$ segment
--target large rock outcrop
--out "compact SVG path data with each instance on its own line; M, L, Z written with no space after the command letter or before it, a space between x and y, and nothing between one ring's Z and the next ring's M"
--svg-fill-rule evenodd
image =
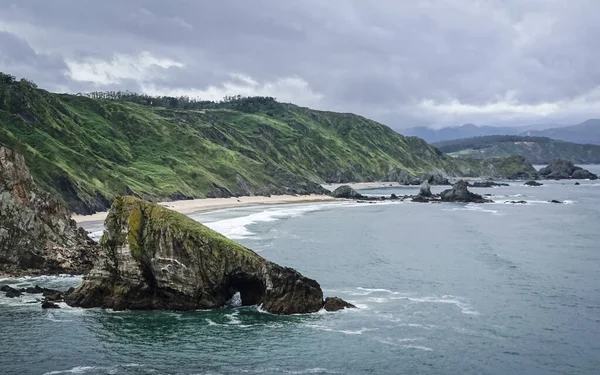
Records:
M87 236L86 232L76 226L65 206L49 194L41 190L33 181L23 156L5 147L0 147L0 272L13 275L55 273L81 274L90 270L97 255L97 247Z
M131 197L122 197L115 200L105 222L106 230L102 239L100 257L93 269L76 289L66 297L66 302L72 306L113 308L117 310L128 309L161 309L184 310L208 309L222 307L234 294L239 292L243 305L261 305L264 310L276 314L287 314L316 312L324 307L323 294L319 284L290 268L282 267L263 258L251 250L217 233L188 217L157 205Z
M575 166L572 162L565 160L559 159L555 159L547 166L539 170L539 174L544 178L549 179L588 179L593 180L598 179L598 176L578 166Z
M441 199L442 201L449 202L486 203L493 202L490 200L484 199L482 196L471 192L467 189L468 184L464 180L460 180L455 183L451 189L445 190L440 193Z
M333 197L338 198L355 199L359 199L363 198L363 196L348 185L342 185L335 189L331 194Z

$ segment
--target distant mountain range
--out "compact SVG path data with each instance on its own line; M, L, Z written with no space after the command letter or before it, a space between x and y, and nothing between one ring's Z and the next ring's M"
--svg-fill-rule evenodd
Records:
M519 135L526 136L547 137L568 142L600 145L600 119L591 119L577 125L557 127L540 125L509 127L477 126L473 124L467 124L460 126L438 129L434 129L426 127L415 127L399 131L402 134L408 136L416 136L430 143L467 138L497 135ZM540 130L543 126L547 129Z
M517 155L524 157L533 164L546 164L557 158L568 160L574 163L600 163L600 145L582 144L562 141L544 137L534 137L510 135L495 135L446 141L434 143L440 150L454 157L484 159Z
M583 144L589 144L600 145L600 119L590 119L580 124L571 126L553 128L542 130L532 130L521 133L521 135L544 137L547 137L559 140Z

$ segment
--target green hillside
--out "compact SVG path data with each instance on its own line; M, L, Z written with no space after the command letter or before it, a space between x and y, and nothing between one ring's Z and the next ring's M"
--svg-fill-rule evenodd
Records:
M460 139L435 143L434 145L444 152L452 156L481 159L519 155L524 157L533 164L546 164L557 158L568 160L574 163L600 163L600 146L588 144L579 144L542 137L510 136L489 136Z
M428 173L443 173L451 176L480 173L482 163L458 162L418 138L401 136L385 126L357 115L318 111L278 102L271 98L229 98L221 103L189 101L185 98L152 98L129 93L95 94L93 98L75 95L50 93L25 80L17 81L12 76L1 74L0 79L0 142L23 153L37 182L46 189L59 195L73 211L85 213L107 208L114 197L123 194L132 194L151 200L220 196L289 193L310 193L323 191L319 183L384 180L408 181Z

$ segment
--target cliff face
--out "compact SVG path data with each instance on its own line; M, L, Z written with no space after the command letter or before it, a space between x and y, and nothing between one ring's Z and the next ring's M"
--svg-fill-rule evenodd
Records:
M12 274L45 273L70 273L75 274L84 273L90 269L96 255L96 247L83 230L77 228L67 209L49 194L38 188L31 176L23 156L5 147L0 147L0 272Z
M277 314L286 314L315 312L324 307L322 290L316 281L305 277L291 268L282 267L263 258L254 252L235 242L228 239L186 216L129 196L115 199L105 223L106 230L101 242L101 257L83 282L66 300L71 306L123 309L161 309L190 310L222 307L238 291L243 305L261 305L264 310Z

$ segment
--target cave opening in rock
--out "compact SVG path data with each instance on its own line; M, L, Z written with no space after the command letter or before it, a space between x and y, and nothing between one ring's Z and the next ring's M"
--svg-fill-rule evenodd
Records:
M236 275L231 278L227 289L230 299L234 294L239 292L242 306L246 306L257 305L261 303L264 292L264 286L261 280L251 276L243 274L239 275Z

